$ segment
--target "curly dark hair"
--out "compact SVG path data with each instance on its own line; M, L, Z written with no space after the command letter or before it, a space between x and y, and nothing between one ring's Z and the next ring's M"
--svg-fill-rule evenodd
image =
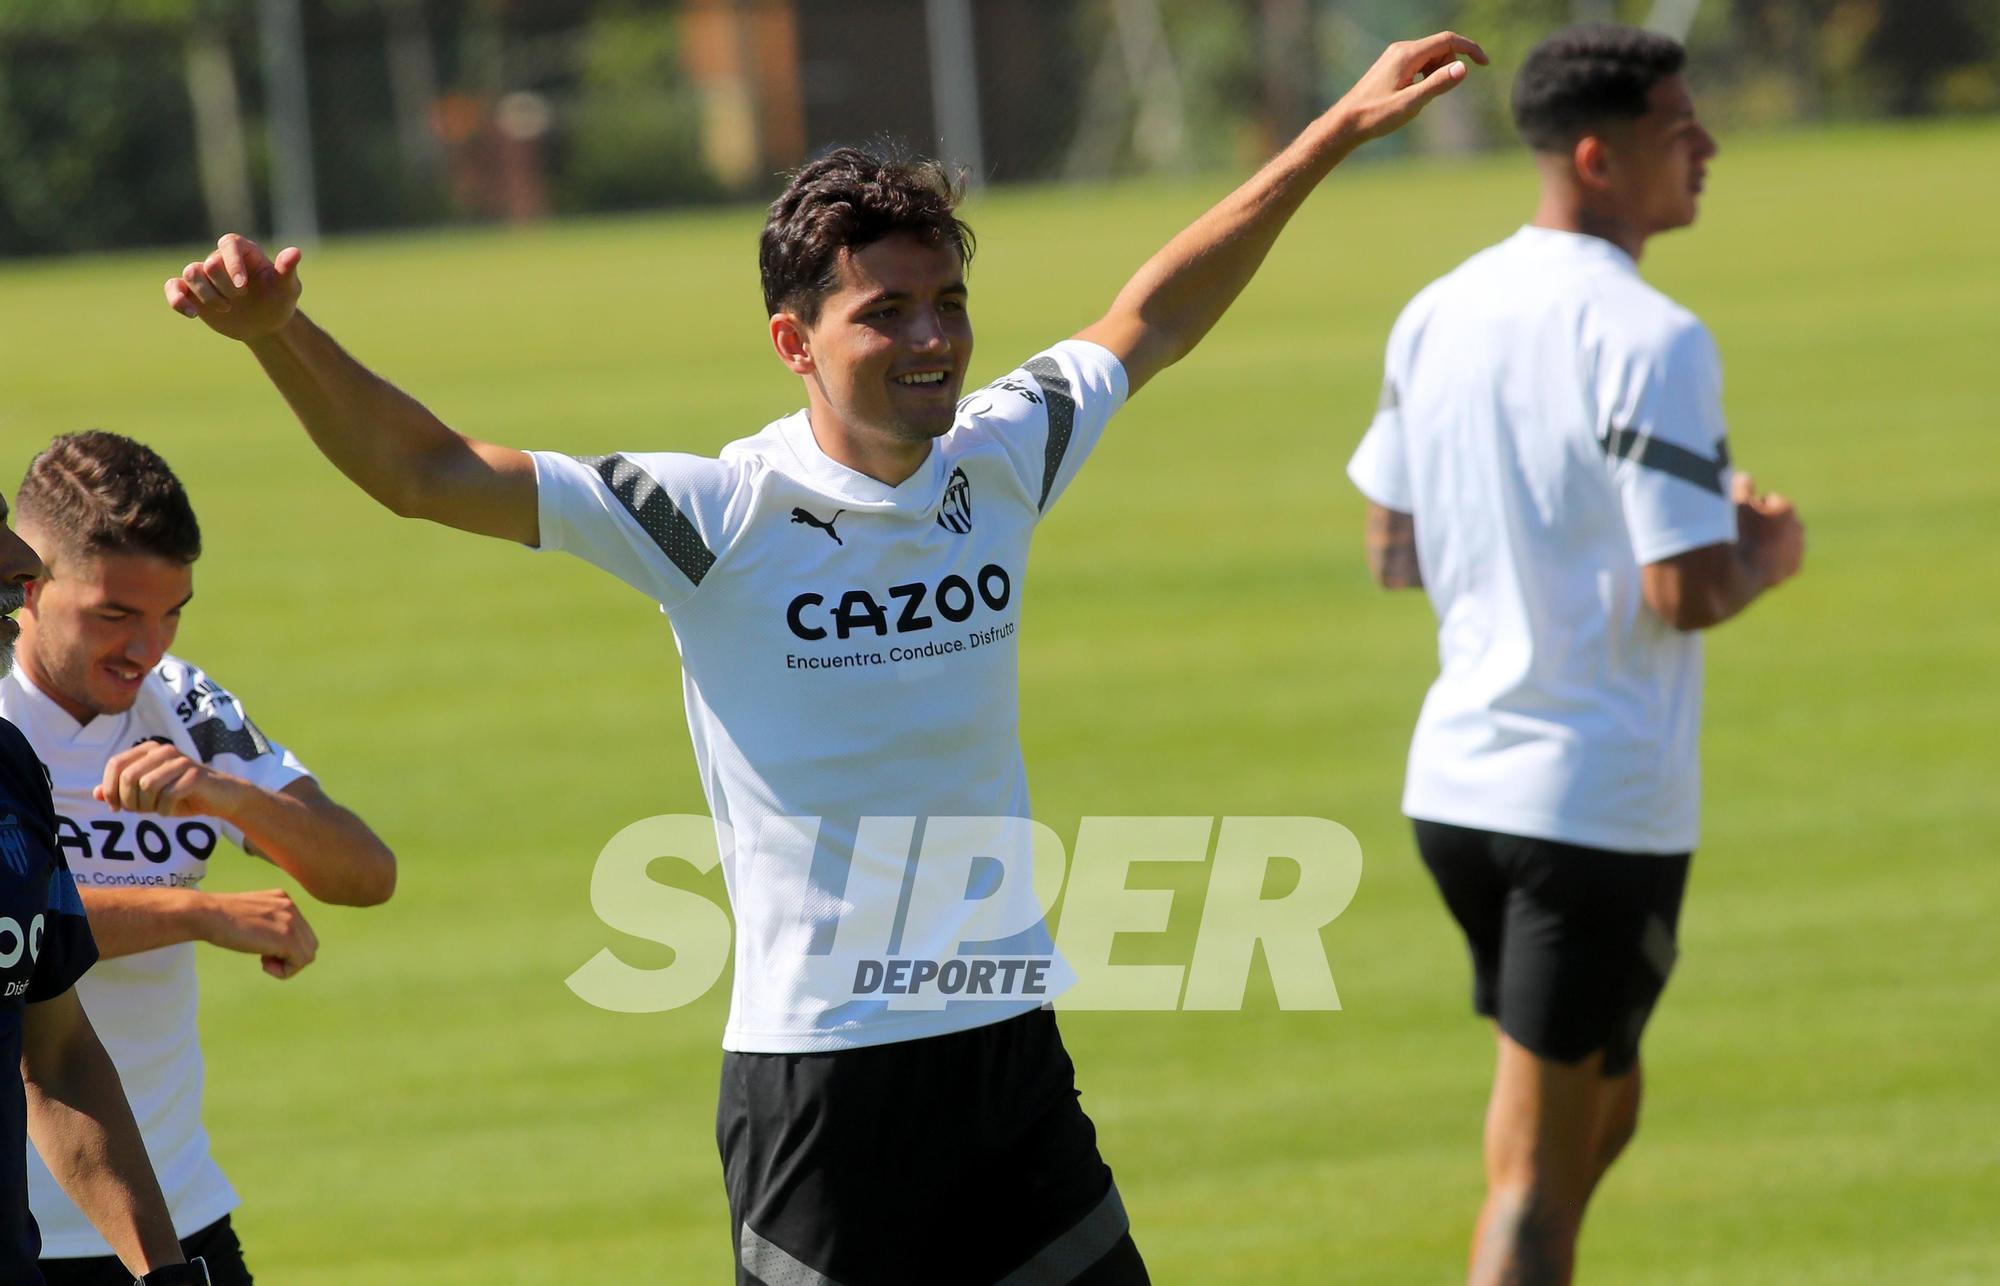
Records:
M1680 43L1664 35L1628 26L1589 25L1566 29L1546 38L1531 51L1513 82L1512 109L1517 129L1530 148L1544 152L1566 152L1588 132L1616 119L1635 119L1647 113L1650 90L1660 81L1683 70L1687 53Z
M48 536L62 551L89 554L144 553L184 565L193 563L201 553L201 532L184 488L164 459L144 444L114 433L95 430L57 437L31 461L16 498L17 522ZM56 550L42 549L45 558Z
M950 246L969 265L976 245L971 230L955 213L963 194L963 181L935 160L880 153L855 147L839 147L809 162L792 175L783 193L771 205L760 242L760 271L767 314L791 310L808 324L816 322L823 299L836 285L840 251L859 249L895 234L910 234L933 246Z

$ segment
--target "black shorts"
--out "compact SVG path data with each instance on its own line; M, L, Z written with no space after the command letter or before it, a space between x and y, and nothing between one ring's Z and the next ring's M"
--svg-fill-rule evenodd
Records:
M252 1286L253 1280L245 1263L241 1246L231 1224L230 1216L226 1216L181 1240L183 1251L190 1260L198 1256L205 1259L213 1286ZM39 1266L48 1286L131 1286L134 1277L114 1255L96 1258L42 1259Z
M870 1047L811 1054L727 1053L722 1070L717 1132L729 1198L739 1286L1014 1286L1138 1286L1149 1281L1108 1168L1097 1152L1094 1127L1079 1105L1073 1070L1050 1011L1038 1010L970 1031Z
M1561 1063L1575 1063L1602 1049L1604 1075L1621 1076L1636 1062L1641 1035L1675 962L1677 925L1691 854L1661 855L1603 850L1419 820L1414 822L1419 852L1468 940L1474 971L1474 1008L1530 1052Z

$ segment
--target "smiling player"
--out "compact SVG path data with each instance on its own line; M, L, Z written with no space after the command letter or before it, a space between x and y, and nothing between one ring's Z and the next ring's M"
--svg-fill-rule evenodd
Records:
M0 998L0 1063L19 1070L0 1081L0 1281L13 1286L43 1286L36 1262L42 1237L30 1210L26 1168L30 1139L50 1156L59 1184L116 1252L110 1268L116 1285L155 1286L200 1286L210 1281L202 1260L186 1261L119 1077L77 995L75 984L98 957L88 922L59 845L48 774L17 727L0 718ZM11 673L21 629L13 617L44 570L40 558L6 523L7 509L0 501L0 682Z
M1035 969L1006 972L999 997L902 1010L814 969L821 940L895 921L915 825L938 819L1020 819L1030 814L1017 725L1016 641L1029 541L1125 400L1196 345L1248 282L1286 222L1326 173L1364 140L1391 131L1461 79L1478 46L1450 34L1392 47L1355 89L1256 176L1148 261L1098 322L960 402L974 347L965 271L973 248L943 169L842 148L804 167L770 209L759 252L770 345L803 386L807 406L709 459L657 451L586 458L516 451L462 437L349 357L298 311L297 249L274 258L235 236L165 286L169 304L248 346L325 455L393 512L585 558L666 608L682 654L687 714L737 919L736 962L718 1126L742 1283L1131 1283L1147 1280L1118 1193L1100 1156ZM925 899L919 885L901 927L900 956L951 962L994 936L972 929L980 898ZM1007 880L984 901L1005 903L1017 957L1053 955L1032 888Z
M21 529L43 553L48 572L27 589L17 671L0 681L0 712L24 731L53 775L57 841L79 882L102 961L78 986L123 1081L188 1255L204 1257L218 1286L251 1282L230 1217L238 1197L210 1154L200 1112L204 1078L193 944L203 942L260 958L266 973L287 979L314 960L318 940L284 890L208 894L199 887L222 838L283 868L322 901L366 906L387 899L394 883L394 858L359 818L329 798L290 751L266 738L233 695L193 665L169 653L192 590L200 531L181 483L157 454L129 437L91 431L58 438L31 462L17 501ZM60 1190L38 1156L29 1166L33 1209L43 1231L43 1271L53 1286L121 1286L126 1280L111 1248Z

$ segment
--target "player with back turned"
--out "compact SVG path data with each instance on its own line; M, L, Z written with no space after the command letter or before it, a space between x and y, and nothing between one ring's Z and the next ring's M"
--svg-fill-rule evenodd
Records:
M690 728L736 917L736 961L718 1123L740 1283L1127 1283L1148 1280L1042 991L1008 973L1007 995L902 1009L816 968L822 942L896 921L910 846L929 847L941 820L1028 818L1017 709L1016 647L1029 540L1125 400L1196 345L1248 283L1283 227L1322 178L1360 143L1398 127L1461 79L1478 46L1448 33L1392 47L1354 89L1264 169L1149 259L1098 321L960 402L973 344L965 273L972 246L945 171L841 148L803 167L771 208L760 248L769 342L803 387L808 407L711 458L639 452L589 458L516 451L462 437L346 354L298 311L297 250L274 257L236 236L166 285L170 305L247 344L323 453L394 512L587 559L664 605L679 645ZM942 902L927 901L919 867L897 954L953 964L994 937L971 927L997 901L1019 913L1014 955L1052 956L1034 889L1010 878L972 899L965 878Z
M1694 115L1677 42L1632 28L1596 27L1559 32L1532 51L1514 84L1514 116L1541 173L1541 198L1532 223L1423 290L1391 331L1382 403L1349 469L1369 501L1370 565L1384 586L1426 589L1438 618L1441 672L1425 700L1411 747L1404 802L1422 856L1472 950L1475 1008L1497 1024L1498 1064L1484 1133L1488 1192L1471 1250L1473 1283L1567 1282L1587 1199L1637 1127L1640 1036L1675 959L1676 926L1697 825L1702 631L1732 617L1800 568L1804 533L1791 504L1732 472L1721 411L1719 360L1706 328L1640 278L1636 263L1651 236L1692 223L1715 143Z

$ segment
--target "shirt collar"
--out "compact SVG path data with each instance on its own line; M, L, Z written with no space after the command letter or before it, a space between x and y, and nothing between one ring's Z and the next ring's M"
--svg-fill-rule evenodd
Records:
M1519 245L1579 257L1591 257L1603 259L1636 273L1638 265L1625 250L1609 240L1591 234L1524 224L1512 239Z
M831 495L866 509L918 512L927 511L937 497L942 477L942 454L935 442L922 465L905 482L893 487L835 461L821 449L813 433L808 411L802 410L778 422L780 435L790 452L799 477Z
M14 667L2 682L14 686L20 695L19 717L15 722L32 724L38 733L76 746L110 745L125 725L128 715L98 715L84 723L78 723L64 708L32 682L17 657Z

